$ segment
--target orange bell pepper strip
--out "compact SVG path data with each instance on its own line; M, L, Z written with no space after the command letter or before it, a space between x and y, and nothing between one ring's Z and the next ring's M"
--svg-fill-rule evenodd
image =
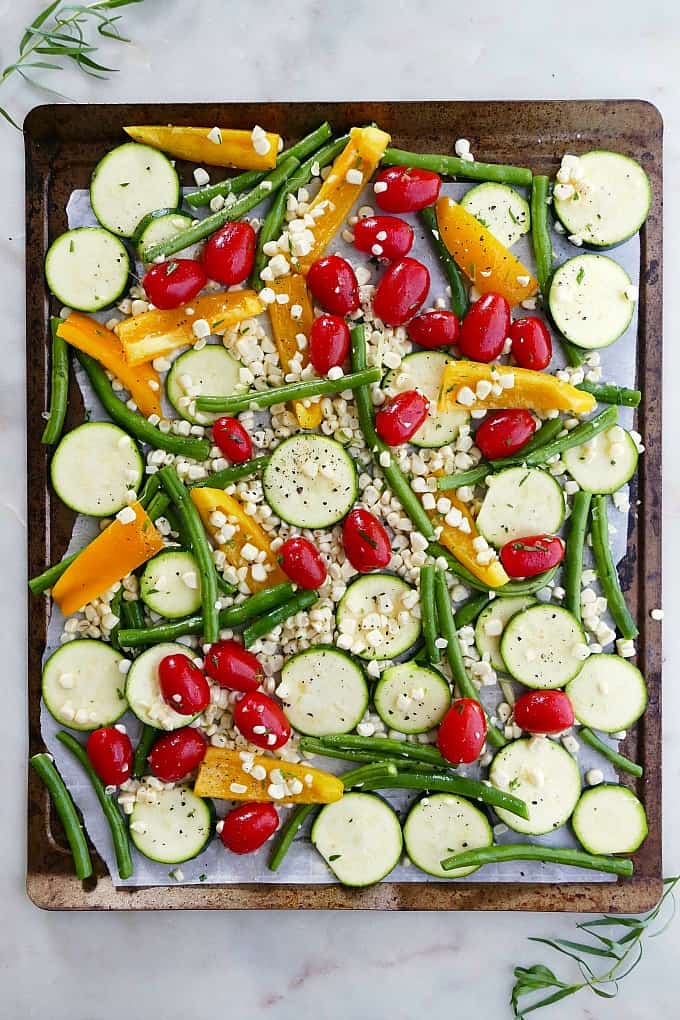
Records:
M442 528L437 541L451 552L461 564L465 566L474 576L492 588L499 588L511 580L496 555L489 564L480 564L477 560L477 553L472 542L480 535L475 522L466 504L454 495L447 493L447 497L454 508L458 509L463 519L468 522L470 532L465 532L445 522L444 515L436 511L427 511L434 526Z
M263 133L270 146L265 153L259 153L255 150L251 131L226 128L209 129L201 127L146 126L128 126L123 129L134 141L159 149L171 156L195 163L224 167L233 167L245 170L267 170L275 167L279 148L280 135L269 132Z
M438 405L439 411L451 411L457 409L508 409L523 408L541 411L559 410L585 415L595 409L596 401L594 396L554 377L549 374L533 370L497 365L493 366L461 360L450 362L444 367ZM482 398L476 394L476 387L480 382L491 383L492 390Z
M303 334L309 340L314 317L312 304L304 278L297 273L273 280L269 285L278 294L286 294L289 300L285 305L272 301L268 306L273 335L277 348L281 365L284 371L288 370L291 362L300 349L296 340L297 334ZM303 401L292 401L292 409L302 429L316 429L320 424L323 417L319 400L306 407ZM301 351L303 368L309 363L308 345ZM299 319L292 319L291 310L296 305L303 309Z
M252 763L241 758L243 752L213 747L209 747L199 769L193 792L198 796L229 800L302 804L331 803L342 799L344 788L341 780L336 776L312 767L305 763L295 764L262 755L253 756ZM253 778L251 771L254 766L260 766L267 772L263 780ZM275 798L268 792L270 785L283 786L283 796Z
M115 334L87 315L72 311L59 326L56 334L72 346L94 358L126 387L141 412L147 418L152 414L163 416L160 401L160 379L158 374L149 363L132 368L126 360L120 340Z
M269 537L257 522L247 514L239 501L222 490L205 487L191 489L191 498L202 519L203 524L217 548L223 551L227 562L236 569L248 566L247 582L251 591L255 592L289 580L280 567L275 554L271 549ZM246 543L265 553L265 565L269 567L266 580L255 580L252 575L253 564L243 556L243 549ZM215 511L220 511L235 530L234 534L226 542L218 537L222 529L211 522L211 518Z
M538 289L538 282L528 269L470 213L448 196L442 196L436 203L437 224L441 240L462 271L481 294L493 292L504 296L512 307L535 294Z
M58 580L52 590L52 596L65 616L72 614L107 591L110 587L164 549L163 539L140 504L136 502L131 506L135 513L135 520L126 525L116 519L87 546L83 549Z
M184 307L167 310L154 309L121 321L116 328L128 365L136 366L167 354L181 347L193 345L197 339L193 331L193 324L201 319L207 321L212 335L222 335L229 328L248 318L255 317L263 311L263 306L257 294L251 290L235 290L227 292L210 293L194 299Z

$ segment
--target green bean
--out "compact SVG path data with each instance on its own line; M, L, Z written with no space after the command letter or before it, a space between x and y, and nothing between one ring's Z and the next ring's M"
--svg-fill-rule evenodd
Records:
M28 581L28 587L33 595L38 595L53 587L62 575L79 554L79 551L69 555L59 562L47 568L44 572Z
M581 581L583 566L583 553L586 537L587 524L590 512L591 494L583 491L578 491L574 496L571 514L569 520L564 561L564 585L565 591L564 606L577 620L581 621Z
M127 600L123 598L121 605L121 610L122 614L121 619L124 623L126 628L141 628L145 626L144 613L142 603L137 599ZM133 647L121 638L125 630L121 629L118 636L119 643L127 647Z
M563 424L561 418L555 418L544 421L529 442L515 456L503 458L479 465L464 472L449 476L442 476L438 478L438 488L443 490L478 484L492 472L516 465L557 437L563 429Z
M565 353L568 362L571 367L578 367L584 364L585 358L585 351L575 345L562 336L560 336L560 341Z
M400 772L395 776L389 776L379 779L366 781L363 790L398 789L411 789L449 793L480 801L509 811L523 818L528 819L528 808L524 801L505 791L471 778L447 774Z
M305 737L300 739L304 741L302 748L307 752L326 757L351 762L374 764L383 764L387 761L397 761L396 757L382 759L376 752L355 750L336 746L330 746L324 743L322 738ZM398 764L400 768L408 771L433 772L444 767L455 768L444 760L441 764L435 765L406 758L398 758Z
M59 731L56 736L59 741L69 750L78 761L87 775L90 781L110 829L112 838L119 876L123 880L130 878L133 873L133 867L127 826L113 796L107 794L103 783L94 770L84 747L70 734L64 731Z
M148 476L141 490L138 495L138 501L145 510L149 505L153 496L160 490L160 483L157 472Z
M479 181L487 181L528 187L532 182L532 171L528 168L499 164L488 164L476 161L466 161L456 156L432 154L421 154L389 147L385 152L381 161L382 166L404 166L425 169L447 176Z
M393 452L380 438L375 430L373 409L368 386L361 386L355 392L355 400L359 422L366 444L385 479L415 527L419 531L429 540L434 539L434 528L431 521L423 507L411 488L409 481L393 458ZM365 331L364 324L354 326L351 332L352 350L352 366L355 373L364 371L367 365ZM389 463L383 465L380 461L383 454L389 456Z
M609 531L607 513L607 500L605 495L594 495L592 500L591 521L592 548L595 566L602 591L607 600L610 613L618 630L624 639L635 639L638 635L639 631L625 601L609 544Z
M239 219L261 202L268 198L281 187L299 165L299 161L293 157L289 157L264 177L254 188L232 204L196 222L189 227L147 248L146 261L152 263L158 258L171 255L208 237L227 223Z
M162 449L176 455L181 455L201 461L208 460L211 446L209 440L181 436L170 433L164 434L140 415L130 410L116 395L103 368L91 357L80 351L76 351L76 356L85 371L98 398L111 419L126 432L140 441L158 449Z
M110 632L109 638L112 648L119 653L122 651L118 637L120 629L121 618L121 609L123 590L122 585L115 593L110 604L110 612L117 617L117 622Z
M149 753L160 731L148 724L144 724L142 730L137 746L134 753L132 774L133 778L139 779L146 774L147 762Z
M44 429L41 440L43 444L50 445L56 443L60 438L67 410L69 378L68 346L65 340L57 335L57 330L62 321L60 317L50 317L51 341L51 391L49 416Z
M203 636L206 643L211 644L218 640L219 632L216 574L211 550L199 515L189 495L188 491L172 467L164 467L158 472L162 484L175 506L188 536L193 554L197 562L201 581L202 616L203 622Z
M525 456L519 454L515 460L517 464L532 466L543 464L554 456L560 455L567 450L584 444L606 429L616 424L618 413L616 407L608 407L591 419L583 422L563 436L559 436L550 442L541 446Z
M434 579L434 594L441 634L447 641L446 654L454 683L462 697L474 700L481 705L477 688L468 675L465 665L455 624L453 610L444 570L437 570ZM487 741L498 749L507 743L501 731L488 720L488 714L484 711L487 718Z
M311 590L305 590L296 593L290 600L256 619L245 628L242 635L245 648L249 648L259 638L269 633L283 622L296 614L309 608L318 600L318 592Z
M479 848L462 852L445 859L440 862L443 869L448 871L464 867L475 867L493 863L522 860L527 861L541 861L630 877L635 869L631 860L616 857L590 854L578 849L549 847L532 844L518 843Z
M639 406L642 394L639 390L618 386L614 384L603 384L584 381L575 388L592 394L601 403L612 404L622 406L627 406L635 408Z
M553 269L553 250L548 217L549 177L542 175L533 176L531 192L531 234L536 265L536 274L542 294L547 301L548 288Z
M92 863L84 831L72 799L49 754L43 752L30 757L30 763L42 780L47 789L61 821L73 856L75 872L78 879L83 880L93 875Z
M437 542L431 542L426 551L435 558L443 558L447 564L447 569L461 580L464 585L480 592L493 592L498 597L513 597L521 595L532 595L551 582L557 571L557 566L539 575L523 580L510 581L498 588L492 588L480 580L462 565L450 551Z
M454 615L454 622L456 630L458 630L465 626L470 625L474 622L482 611L489 603L489 595L484 593L477 596L473 597L457 610Z
M364 737L352 734L345 734L315 738L302 737L300 743L301 750L307 749L307 741L311 739L328 749L340 749L371 754L373 760L391 758L423 763L438 768L455 768L434 747L383 737Z
M156 492L150 500L146 511L149 519L153 522L157 521L161 517L165 515L166 511L170 505L170 500L166 493L162 492Z
M431 563L420 568L420 576L419 587L422 623L428 662L435 664L439 663L441 659L441 652L436 642L438 636L436 610L434 602L434 567Z
M455 261L441 239L437 224L436 215L432 207L427 207L419 211L420 218L427 228L443 269L448 281L451 293L451 309L461 320L467 312L468 302L467 290L461 273Z
M608 745L586 726L579 729L579 737L588 745L599 752L620 770L640 779L644 775L644 770L642 766L623 755Z
M353 390L380 380L381 370L376 367L345 375L337 379L317 378L287 384L265 390L255 390L242 394L219 396L204 396L195 398L197 410L202 411L234 414L251 409L262 409L290 401L335 394L348 390Z
M485 463L475 466L475 467L453 475L438 477L437 482L438 489L443 490L457 489L466 486L476 485L485 479L493 470L491 464Z
M240 464L235 464L200 480L186 482L188 488L208 487L222 489L240 480L249 478L261 473L266 467L270 460L270 456L257 457Z

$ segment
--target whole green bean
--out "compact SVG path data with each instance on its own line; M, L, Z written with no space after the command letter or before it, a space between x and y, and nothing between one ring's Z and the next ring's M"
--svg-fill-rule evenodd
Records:
M79 551L69 555L58 563L51 566L42 573L28 581L28 587L33 595L38 595L53 587L62 575L79 554Z
M522 860L527 861L542 861L630 877L634 870L632 861L616 857L590 854L574 848L560 848L520 843L478 848L462 852L445 859L440 862L443 869L448 871L459 868L480 866L493 863Z
M434 564L425 564L420 571L419 588L422 623L428 662L435 664L439 663L441 659L441 652L436 642L438 636L436 610L434 600Z
M608 745L603 741L592 731L587 727L581 727L579 730L579 737L588 745L599 752L620 770L638 778L642 777L644 773L643 767L620 753Z
M188 488L206 487L222 489L238 481L249 478L261 473L266 468L271 456L262 456L239 464L235 464L200 480L186 482Z
M488 475L492 473L493 469L490 463L484 463L453 475L441 476L437 477L437 489L444 490L456 489L466 486L473 486L484 480Z
M251 409L262 409L290 401L335 394L348 390L354 390L379 380L382 372L376 367L345 375L337 379L315 378L264 390L255 390L242 394L219 396L204 396L196 398L196 410L229 414L234 414Z
M530 466L541 465L554 456L560 455L567 450L586 443L603 431L616 424L618 416L617 407L608 407L593 418L583 422L570 431L541 446L525 456L519 454L515 459L515 463Z
M269 633L276 627L297 613L305 610L312 606L318 599L318 592L311 590L304 590L295 594L292 598L282 605L257 618L244 629L242 637L245 648L249 648L259 638Z
M149 753L160 731L148 724L144 724L142 730L137 746L134 753L132 774L133 778L140 778L146 774L147 762Z
M565 590L564 607L572 613L577 620L581 621L581 581L583 566L583 551L585 546L587 526L590 510L591 494L583 491L578 491L574 496L571 514L569 520L568 531L564 561L564 586Z
M49 416L44 429L41 440L43 444L50 445L56 443L60 438L67 410L69 378L69 370L68 347L67 342L57 335L57 330L63 319L56 317L51 317L50 321L51 337L51 391Z
M473 623L482 611L489 603L489 594L483 593L470 599L454 613L454 622L456 630Z
M427 228L443 269L448 281L451 293L451 309L461 319L465 316L468 306L468 299L467 290L461 273L455 261L441 239L437 224L436 215L432 207L427 207L419 211L419 216Z
M591 517L592 523L592 547L596 570L603 594L607 599L609 610L616 626L624 639L635 639L639 633L638 629L625 601L609 544L609 533L606 495L594 495L592 501Z
M53 802L63 826L73 857L75 872L78 879L83 880L93 875L92 861L83 828L71 797L49 754L43 752L30 757L30 763L42 780Z
M443 558L447 564L447 569L461 580L464 585L480 592L494 592L497 597L513 597L521 595L532 595L551 582L557 571L557 566L539 575L523 580L510 581L498 588L492 588L477 578L460 563L450 551L438 543L432 541L427 550L430 555L436 558Z
M451 768L456 767L444 759L437 749L428 745L424 745L383 737L364 737L353 734L344 734L313 738L301 737L300 748L306 749L306 741L313 739L318 743L329 749L345 749L368 753L373 756L373 760L391 758L424 763L439 768Z
M402 166L422 168L447 176L479 181L487 181L522 186L530 186L532 182L532 171L528 168L499 164L489 164L476 161L466 161L456 156L432 154L421 154L389 147L385 152L381 161L382 166Z
M310 753L334 759L351 762L371 764L382 763L383 759L368 751L351 750L346 748L325 745L320 738L309 738L304 738L304 750ZM403 758L398 760L399 768L409 771L430 772L442 767ZM395 757L390 761L397 761Z
M113 649L119 653L122 651L118 637L121 623L121 610L123 590L122 585L115 593L110 604L110 612L116 617L118 621L110 631L109 639Z
M639 406L642 394L639 390L618 386L614 384L600 383L593 383L585 381L575 388L592 394L600 403L604 403L631 407L635 408Z
M450 774L400 772L395 776L388 776L374 780L368 780L363 786L363 790L398 789L411 789L450 793L483 802L509 811L523 818L528 818L528 808L524 801L505 791L470 778Z
M531 234L536 265L536 274L542 295L547 299L548 288L553 268L553 250L548 217L549 177L542 175L533 176L531 192Z

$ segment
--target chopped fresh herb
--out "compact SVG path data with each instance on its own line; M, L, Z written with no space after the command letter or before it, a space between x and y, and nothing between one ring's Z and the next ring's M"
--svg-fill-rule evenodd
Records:
M199 880L200 882L204 882L207 881L207 875L204 873L199 876Z
M123 188L128 187L130 182L121 182L119 186Z
M359 529L357 533L371 548L376 549L377 547L377 542L369 536L367 532L363 530Z
M329 862L333 862L341 858L343 854L333 854L328 857Z
M167 264L166 272L166 276L172 275L178 268L178 264L176 261L172 261Z
M514 214L511 208L508 207L508 213L511 220L514 224L519 225L520 221Z
M71 239L69 243L69 253L73 253L75 249L75 245L73 240Z
M530 476L530 475L529 471L528 473L527 471L518 484L519 488L520 487L527 481Z
M509 790L513 790L517 789L520 785L521 781L519 777L515 777L509 784Z

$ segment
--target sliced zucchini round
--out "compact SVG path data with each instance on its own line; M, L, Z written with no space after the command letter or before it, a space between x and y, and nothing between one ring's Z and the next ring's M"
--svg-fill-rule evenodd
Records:
M556 689L562 687L580 671L583 665L583 645L587 646L585 633L579 621L564 608L550 604L537 604L526 609L514 616L507 625L501 640L500 651L509 673L516 679L530 688L541 689Z
M124 244L110 232L99 227L82 227L62 233L50 246L45 259L45 274L50 291L63 304L73 309L86 312L95 312L111 306L122 297L127 288L130 270L130 260Z
M636 445L630 434L620 426L616 425L611 428L598 434L586 444L564 451L563 460L570 475L583 490L594 493L614 493L630 480L636 470L639 456Z
M341 883L353 887L363 887L377 883L393 870L399 862L403 847L402 831L397 815L387 802L372 793L347 793L340 800L323 807L311 829L311 841Z
M609 346L622 336L631 322L635 307L631 279L623 268L607 256L596 254L583 254L568 260L555 271L550 287L548 300L550 313L557 329L571 342L582 349L595 349Z
M166 378L166 393L169 401L181 417L194 424L212 423L220 417L220 413L192 412L193 402L196 396L209 395L229 395L243 391L245 387L240 381L240 364L221 344L210 344L199 350L190 350L181 355L173 362Z
M506 666L500 651L501 636L508 622L519 612L536 603L536 600L528 596L517 596L505 598L496 598L485 607L478 617L475 627L475 642L479 653L482 658L487 654L492 668L497 671L506 671Z
M562 488L554 477L545 471L535 468L514 467L502 471L494 476L492 485L487 488L476 522L479 531L493 546L500 547L509 541L537 534L556 534L564 521L565 509L565 500Z
M476 866L444 871L440 862L450 856L464 851L493 845L493 834L488 819L482 811L463 798L441 793L426 796L416 802L407 816L403 829L405 849L411 861L422 871L439 878L461 878L477 870Z
M100 160L93 171L90 184L90 199L93 211L99 222L110 231L124 237L131 237L143 218L148 214L160 208L177 208L180 202L180 185L178 176L169 159L162 153L148 146L129 141L113 149Z
M348 733L361 721L368 705L368 689L363 669L351 656L329 645L318 645L295 654L284 664L281 675L281 684L277 690L289 722L298 732L311 736L323 736Z
M545 834L561 827L572 814L581 794L581 778L578 766L574 759L561 745L547 738L533 738L516 740L502 748L496 755L490 767L489 778L494 787L511 792L525 802L528 808L529 818L524 819L502 808L495 808L498 817L514 831L535 835Z
M612 784L602 784L584 791L573 813L572 823L575 834L584 849L593 854L611 854L634 853L641 845L649 832L645 809L635 794L626 787Z
M201 607L201 588L199 567L193 555L189 552L172 550L166 552L162 552L147 562L140 579L140 597L149 609L168 619L177 619L190 615Z
M132 237L132 242L142 262L147 262L146 249L170 238L193 225L194 219L190 216L176 209L164 209L155 210L147 214L138 225ZM188 248L182 255L190 257ZM192 246L192 255L194 248L198 246Z
M327 437L315 434L298 434L280 443L273 452L263 475L264 495L273 511L287 523L303 528L317 529L330 527L339 521L349 512L357 497L357 476L354 462L340 443Z
M42 673L42 695L46 706L52 716L61 724L78 731L89 731L114 724L127 710L128 704L124 694L125 680L118 666L124 657L108 644L98 640L78 639L62 645L45 662Z
M464 209L475 217L495 237L506 247L510 247L529 231L531 223L529 203L512 188L507 185L488 182L473 187L465 193L460 203Z
M436 407L440 389L442 376L445 365L453 360L449 355L438 351L419 351L406 356L398 369L393 369L387 373L382 384L384 389L391 395L415 389L430 401L430 411L427 419L410 440L416 446L428 448L441 447L456 440L460 426L467 423L469 419L468 413L462 409L448 412L437 412Z
M136 445L126 433L116 425L105 422L88 422L74 429L63 437L56 449L50 467L52 486L63 503L79 513L97 517L105 517L116 513L128 504L128 492L139 488L144 473L144 463Z
M608 733L613 733L630 728L644 713L648 698L644 676L634 664L614 654L601 653L589 656L580 671L568 685L566 691L572 703L576 719L583 725Z
M197 716L184 715L174 711L164 700L161 694L158 673L158 668L162 659L169 655L187 655L193 662L195 658L185 644L163 643L152 647L141 653L133 662L128 672L125 693L130 708L142 723L168 731L175 730L189 725Z
M440 723L451 704L451 692L446 678L436 669L413 662L405 662L388 668L382 674L373 695L376 712L389 728L407 734L427 732Z
M137 801L130 817L130 836L137 850L150 860L165 864L178 864L193 859L205 849L214 832L215 814L212 801L196 796L186 785L156 791L156 800L152 804Z
M336 622L338 630L357 635L359 643L353 649L361 658L382 660L395 658L407 652L417 642L421 632L421 621L412 611L413 588L398 576L382 573L374 573L361 576L351 583L337 605Z

